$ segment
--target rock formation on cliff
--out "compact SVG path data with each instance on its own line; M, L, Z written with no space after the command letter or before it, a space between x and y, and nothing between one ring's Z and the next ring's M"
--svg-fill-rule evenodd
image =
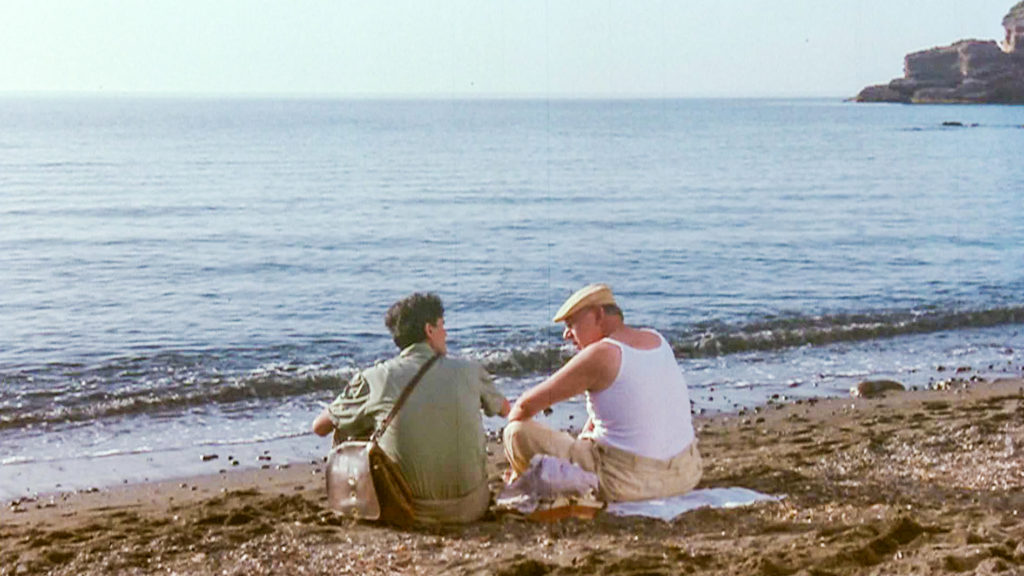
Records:
M1008 52L1014 52L1019 48L1024 52L1024 1L1021 1L1013 7L1003 20L1003 25L1006 31L1006 37L1004 43L1004 50Z
M1024 0L1012 7L1003 22L1007 35L1002 47L994 41L962 40L951 45L912 53L906 56L904 62L904 77L895 79L887 84L866 87L854 100L860 102L947 103L1024 103Z

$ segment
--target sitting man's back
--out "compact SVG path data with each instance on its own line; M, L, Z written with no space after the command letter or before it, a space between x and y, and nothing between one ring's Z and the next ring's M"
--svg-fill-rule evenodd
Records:
M490 415L509 413L508 401L496 390L488 373L477 363L442 356L447 352L442 304L434 294L415 294L391 306L386 316L386 323L401 351L400 355L358 373L344 391L314 422L314 432L323 436L334 430L336 442L349 438L367 437L388 414L400 394L423 364L436 354L442 355L424 375L380 440L380 446L399 466L413 493L416 519L423 522L464 522L476 520L486 512L490 497L487 484L485 438L480 409Z
M692 423L690 402L685 382L669 343L654 330L632 328L624 324L623 315L607 286L599 284L583 288L567 300L553 320L566 322L564 337L574 342L580 352L551 377L524 393L514 405L504 436L505 453L515 474L522 474L535 454L548 454L568 460L598 475L600 496L605 500L620 501L673 496L694 489L703 472ZM577 439L536 422L531 417L550 405L583 393L589 418Z

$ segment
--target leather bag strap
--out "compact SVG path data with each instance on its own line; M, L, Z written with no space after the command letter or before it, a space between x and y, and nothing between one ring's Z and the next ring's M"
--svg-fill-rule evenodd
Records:
M415 375L401 393L391 410L372 435L370 439L371 443L375 444L384 433L405 402L421 379L433 364L440 358L440 354L436 354L423 364Z

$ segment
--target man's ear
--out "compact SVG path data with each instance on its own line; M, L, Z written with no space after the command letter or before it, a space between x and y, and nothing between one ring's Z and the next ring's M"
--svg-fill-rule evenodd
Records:
M424 327L424 333L427 338L431 338L435 330L436 332L436 327L428 322Z

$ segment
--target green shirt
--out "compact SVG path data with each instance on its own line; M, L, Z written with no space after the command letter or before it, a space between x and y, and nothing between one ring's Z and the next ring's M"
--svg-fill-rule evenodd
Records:
M496 390L490 375L478 363L441 356L424 375L380 440L381 447L401 468L417 500L448 500L464 496L486 484L486 452L481 410L490 416L500 413L505 398ZM328 409L336 430L336 440L368 437L390 411L401 392L422 365L434 354L425 341L408 347L395 357L358 373Z

